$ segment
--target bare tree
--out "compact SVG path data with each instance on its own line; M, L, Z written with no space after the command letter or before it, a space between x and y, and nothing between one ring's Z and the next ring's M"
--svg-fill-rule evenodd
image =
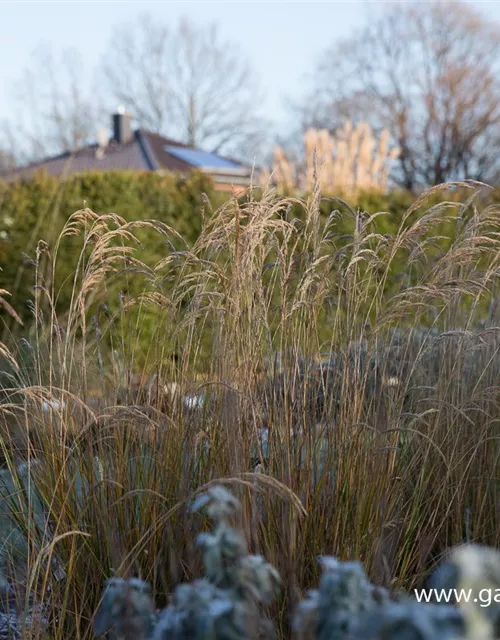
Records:
M137 23L119 28L115 31L101 68L113 99L126 107L134 114L141 125L157 133L180 137L182 141L192 145L200 145L212 151L229 152L248 150L250 144L262 138L263 120L260 115L261 98L255 78L248 64L234 45L221 39L216 26L198 27L188 20L181 20L174 30L144 14Z
M9 172L16 167L16 160L14 156L8 151L0 149L0 180L2 175Z
M326 127L333 131L348 112L353 120L367 120L376 128L387 127L400 151L395 177L400 184L410 189L457 179L493 180L497 178L500 166L500 30L463 2L388 2L381 15L369 20L363 31L327 50L322 57L316 71L312 94L306 98L307 109L303 110L305 124Z
M49 46L41 45L33 53L31 65L23 70L13 89L13 109L15 120L10 130L15 132L17 150L25 160L35 160L48 154L74 150L95 136L98 109L96 97L89 91L80 54L74 50L66 50L59 56L55 56Z
M3 121L0 125L0 178L4 174L9 172L18 165L19 159L16 147L16 142L15 133L11 125L7 121Z

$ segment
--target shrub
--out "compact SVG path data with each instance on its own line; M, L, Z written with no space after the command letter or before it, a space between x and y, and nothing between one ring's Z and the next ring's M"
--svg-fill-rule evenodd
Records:
M225 203L211 214L208 205L198 238L185 244L174 228L157 221L128 221L116 215L79 211L65 223L61 244L78 232L84 251L67 312L60 319L51 290L39 291L38 305L55 312L38 314L27 344L9 340L1 349L4 359L1 445L9 473L17 536L25 541L23 556L5 544L6 576L14 563L20 584L31 587L34 602L48 603L51 637L91 637L90 623L100 600L102 581L112 575L124 580L134 576L151 584L151 599L161 607L176 585L201 575L188 505L201 486L225 480L239 485L243 529L249 551L267 558L283 578L282 594L274 607L280 637L289 637L289 613L318 580L317 555L360 560L371 582L395 590L420 585L446 549L464 541L499 546L500 514L495 470L499 459L498 310L495 302L499 270L498 208L470 198L435 203L436 191L405 212L396 232L380 234L374 218L342 205L325 219L319 193L304 201L265 193ZM161 237L163 255L145 261L138 239L144 233ZM18 467L22 467L37 500L26 488ZM107 292L119 290L124 294L107 300ZM62 580L51 560L66 571ZM133 372L142 374L134 391ZM403 278L392 272L404 264ZM452 230L443 241L442 227Z
M177 586L170 605L164 610L155 612L147 584L135 579L128 580L116 579L109 580L94 622L95 634L100 637L108 632L122 640L171 640L189 638L193 640L233 640L274 637L273 627L258 608L263 604L270 604L277 594L280 581L278 572L260 556L247 556L244 537L229 525L229 519L241 505L222 486L214 486L196 500L194 509L204 506L215 524L214 533L198 536L198 544L203 550L206 578ZM311 591L308 598L300 603L295 614L294 625L297 637L315 640L403 640L410 637L425 640L493 640L498 637L497 626L500 615L500 605L490 602L488 611L484 606L484 592L497 593L500 585L500 552L470 545L455 550L433 576L433 592L429 589L428 596L443 590L477 596L469 602L461 598L458 609L448 604L429 604L404 595L391 599L389 592L370 584L359 562L340 562L334 557L319 558L324 569L319 589Z
M211 180L203 174L194 172L188 178L147 172L90 172L73 175L63 181L38 172L31 180L0 184L0 286L11 294L11 303L24 321L29 323L33 316L33 300L34 266L38 269L39 286L54 288L56 309L62 315L70 308L71 282L82 246L81 236L66 237L62 246L57 247L57 241L71 214L75 211L89 207L100 215L119 211L122 218L129 221L155 219L176 229L187 242L194 242L200 231L202 222L200 212L203 205L203 192L216 204L222 197L214 191ZM138 235L147 245L145 260L154 260L164 253L164 239L156 235ZM57 273L51 271L57 250ZM182 248L174 241L177 248Z

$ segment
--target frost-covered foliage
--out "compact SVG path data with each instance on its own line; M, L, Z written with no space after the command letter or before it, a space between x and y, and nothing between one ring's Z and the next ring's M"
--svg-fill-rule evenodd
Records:
M204 510L214 524L213 532L198 535L197 544L202 551L206 572L205 578L177 586L167 609L154 612L148 585L140 580L111 579L108 583L93 625L96 635L121 640L182 640L239 640L269 637L273 634L273 626L263 616L260 606L272 603L279 591L280 579L278 572L260 556L248 555L245 538L229 524L240 508L238 500L222 486L215 486L198 497L193 506L195 510ZM394 597L387 590L371 585L360 562L342 562L333 557L320 557L323 573L318 590L309 591L308 597L299 604L293 620L293 631L297 638L316 640L494 640L500 637L500 602L495 602L495 594L500 594L500 552L470 544L455 549L429 580L429 589L462 590L473 594L469 602L442 604L431 602L422 603L405 594ZM485 600L478 596L482 590L491 592L491 602L485 607Z
M375 587L370 583L360 563L356 562L341 562L331 557L321 558L324 572L318 590L309 592L309 597L300 604L295 616L294 625L299 638L321 640L493 640L500 638L500 552L477 545L467 544L454 549L431 577L426 592L428 596L445 591L452 596L448 604L436 602L436 598L431 598L432 602L420 602L407 595L392 598L386 590ZM464 597L453 603L453 594L469 594L468 602Z
M341 562L331 557L325 557L320 559L324 569L319 589L310 592L309 597L299 605L295 618L295 628L300 637L321 640L411 640L456 640L463 637L464 622L458 610L451 606L438 606L430 604L420 604L409 598L397 600L391 599L388 591L372 586L359 562Z
M156 617L151 597L150 586L142 580L136 579L125 580L118 578L114 578L107 581L103 599L94 621L94 630L97 636L101 636L111 629L109 637L118 639L123 638L130 638L145 639L150 637L156 623Z
M137 580L111 580L108 584L96 617L94 628L98 637L111 630L111 638L136 640L140 638L158 640L204 639L225 640L244 640L262 634L272 636L272 625L262 617L259 606L272 603L279 589L280 579L278 572L260 556L249 555L244 537L230 525L229 520L237 514L241 504L222 486L215 486L199 497L192 506L194 510L202 509L214 523L213 532L198 535L197 545L202 551L207 576L190 584L181 584L175 589L170 605L153 616L153 608L147 585Z
M33 598L29 596L24 607L20 607L17 598L16 590L0 572L0 640L23 640L26 638L35 638L46 637L44 634L48 621L47 616L48 612L48 608L45 603L33 602Z

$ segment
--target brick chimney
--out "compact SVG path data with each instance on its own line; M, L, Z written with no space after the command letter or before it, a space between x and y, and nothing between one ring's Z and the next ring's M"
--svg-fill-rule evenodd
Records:
M133 136L131 125L132 115L126 112L124 107L119 107L113 117L113 140L119 144L126 144L132 140Z

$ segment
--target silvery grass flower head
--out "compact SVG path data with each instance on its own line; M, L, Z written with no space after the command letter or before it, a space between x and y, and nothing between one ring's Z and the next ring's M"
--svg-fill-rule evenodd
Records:
M107 581L103 597L94 620L94 633L98 637L108 634L109 640L147 640L151 635L155 622L155 617L149 584L141 580L134 578L127 580L119 578L114 578Z

